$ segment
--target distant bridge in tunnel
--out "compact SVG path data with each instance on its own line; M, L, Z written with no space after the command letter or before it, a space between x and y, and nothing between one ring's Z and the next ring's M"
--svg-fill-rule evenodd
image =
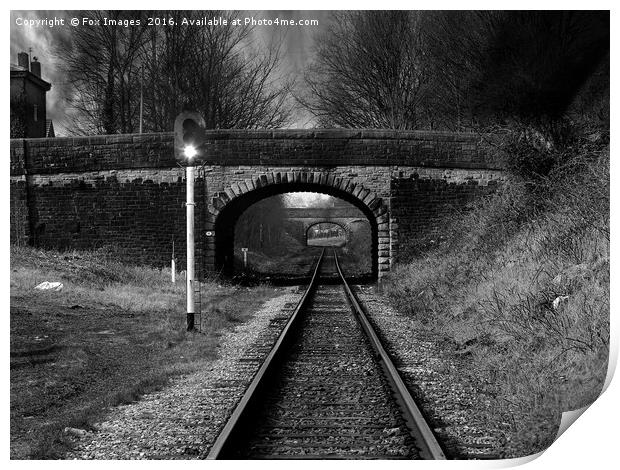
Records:
M345 232L345 238L347 242L350 240L353 225L357 223L365 223L370 224L364 213L352 206L349 208L287 208L283 212L287 220L299 223L299 232L292 235L301 240L306 244L308 240L308 232L310 228L318 224L325 223L332 223L341 227Z
M486 135L441 132L374 130L220 130L208 131L204 158L197 161L196 202L197 256L200 261L199 273L232 271L235 224L243 211L263 198L289 192L306 191L327 194L344 200L358 209L371 225L373 273L378 276L388 272L396 261L401 243L439 234L444 219L476 198L488 194L506 179L502 164ZM12 139L10 146L11 173L10 198L11 242L60 249L89 249L109 246L135 262L164 266L170 263L173 242L182 269L185 249L185 173L174 158L174 138L172 133L161 133L38 139Z
M286 218L299 219L320 219L341 218L339 219L348 218L357 218L364 217L364 213L352 206L349 208L344 208L340 207L334 208L330 207L322 208L285 208L283 212Z

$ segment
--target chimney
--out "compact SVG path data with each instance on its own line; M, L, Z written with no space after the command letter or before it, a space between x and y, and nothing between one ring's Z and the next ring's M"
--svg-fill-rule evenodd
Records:
M19 54L18 52L18 64L19 66L24 68L29 71L29 57L28 53L24 52L20 52Z
M31 72L35 75L39 77L41 77L41 63L39 62L37 57L33 57L33 60L30 65L31 65Z

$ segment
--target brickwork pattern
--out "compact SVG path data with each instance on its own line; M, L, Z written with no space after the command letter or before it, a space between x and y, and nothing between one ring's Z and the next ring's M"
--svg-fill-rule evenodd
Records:
M500 180L495 180L483 185L478 181L472 179L465 183L450 182L446 180L414 177L408 178L397 178L392 181L393 195L391 199L392 213L391 223L393 230L393 255L396 262L398 258L398 240L411 240L410 247L417 243L419 249L437 243L443 236L443 227L447 221L458 213L467 210L471 202L496 190Z
M185 233L184 205L185 201L185 183L180 177L174 182L157 180L154 175L143 179L132 173L120 178L118 174L98 175L95 179L73 175L43 182L35 180L29 188L32 209L30 215L33 228L33 242L36 246L60 249L94 249L105 247L126 255L129 261L140 263L150 263L162 266L170 263L173 240L178 248L184 251ZM175 168L171 173L180 173Z
M11 178L10 185L10 243L14 245L26 245L30 237L30 230L28 213L29 213L27 193L27 184L25 176L24 177Z
M375 230L374 261L377 275L387 272L397 253L401 242L436 230L439 222L451 209L493 189L505 178L500 164L492 157L483 138L476 135L420 132L326 130L276 131L211 131L205 147L209 160L201 163L195 187L197 205L196 209L197 247L202 264L199 273L218 269L215 237L206 237L206 231L214 231L228 207L238 211L263 197L280 192L312 190L343 198L365 212ZM44 139L11 140L11 243L31 243L40 247L88 249L109 246L134 262L163 266L169 264L173 239L181 269L185 251L185 190L184 171L174 157L172 133ZM230 237L233 227L229 227L216 236ZM226 220L232 225L240 213Z
M272 165L319 166L351 165L392 166L399 165L444 168L474 168L503 169L502 160L498 159L491 144L493 137L468 133L455 133L424 131L354 130L337 129L333 130L209 130L205 150L205 159L197 164L268 166ZM13 139L10 146L11 162L11 175L22 174L27 166L30 173L40 174L146 168L171 168L176 166L174 155L174 137L172 133L156 133L77 137L62 137L51 139Z

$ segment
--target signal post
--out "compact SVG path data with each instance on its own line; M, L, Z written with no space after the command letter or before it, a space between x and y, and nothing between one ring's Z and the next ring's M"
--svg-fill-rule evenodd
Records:
M201 115L194 111L184 111L177 116L174 127L175 139L175 157L180 164L185 166L186 176L186 313L187 331L194 331L195 295L196 280L195 275L195 246L194 223L194 210L195 206L194 195L194 186L195 172L194 159L198 156L202 156L204 152L205 132L205 122Z

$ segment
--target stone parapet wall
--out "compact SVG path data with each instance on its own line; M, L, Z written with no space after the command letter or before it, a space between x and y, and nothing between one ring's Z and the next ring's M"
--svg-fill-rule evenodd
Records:
M299 165L318 166L363 165L382 166L405 165L454 168L478 168L501 169L502 165L493 152L488 137L470 133L455 133L419 131L351 130L337 129L333 130L208 130L205 148L206 158L198 163L225 165ZM169 133L52 138L54 139L13 139L10 146L12 175L22 174L27 170L32 173L48 173L94 171L135 168L169 168L177 165L174 155L174 135Z

